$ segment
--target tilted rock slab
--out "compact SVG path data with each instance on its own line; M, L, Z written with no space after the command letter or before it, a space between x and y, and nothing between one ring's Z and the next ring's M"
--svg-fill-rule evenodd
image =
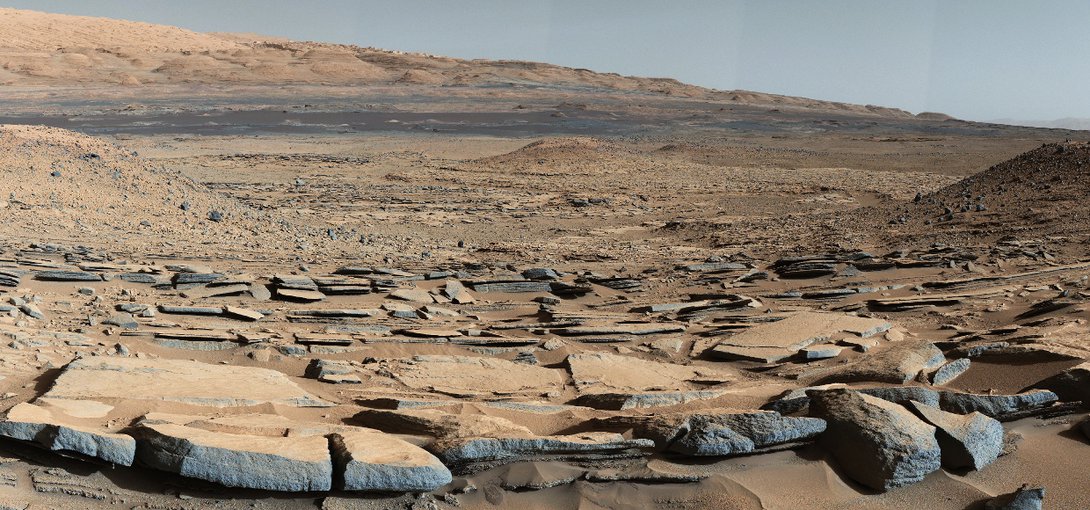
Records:
M1002 424L997 420L978 412L963 415L945 412L937 408L916 402L911 402L908 406L926 421L937 428L937 439L941 448L943 465L950 468L970 468L979 470L995 461L1002 452L1004 440L1004 430Z
M945 391L940 393L941 398L940 406L943 410L959 414L967 414L975 411L1000 420L1004 419L1009 415L1050 405L1058 401L1058 396L1053 392L1046 390L1033 390L1028 392L1012 395L989 395L951 392Z
M424 450L391 435L367 429L360 429L356 431L342 430L330 435L330 443L337 470L343 477L343 489L350 491L383 491L414 492L431 491L451 482L452 474L436 457Z
M107 432L90 427L65 423L65 417L54 411L30 403L20 403L8 411L4 420L0 422L0 436L38 443L44 447L57 452L69 452L100 459L109 463L126 466L132 465L136 450L135 440L127 435Z
M773 411L744 411L713 413L704 411L688 418L684 435L670 445L669 450L679 453L696 456L725 456L749 453L782 444L812 439L826 430L826 422L820 418L792 417L785 417Z
M810 414L827 420L827 429L819 439L819 444L829 451L848 476L865 486L882 491L920 482L926 475L941 468L941 451L936 438L936 429L921 420L901 406L879 398L844 389L834 389L823 391L810 391Z
M272 437L215 432L169 423L143 423L134 433L138 439L137 456L141 462L153 468L232 487L294 492L325 491L332 489L333 466L327 439L321 436L301 437Z
M654 442L646 439L628 440L619 434L606 432L591 432L575 435L545 436L516 436L457 438L438 441L429 448L448 466L454 468L465 468L474 464L501 464L525 460L550 459L623 458L646 455L643 449L654 447Z

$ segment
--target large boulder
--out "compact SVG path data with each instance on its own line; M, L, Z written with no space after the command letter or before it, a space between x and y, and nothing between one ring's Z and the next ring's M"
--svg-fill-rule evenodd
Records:
M145 464L153 468L230 487L299 492L331 490L333 466L327 439L323 436L295 437L274 437L218 432L171 423L157 423L145 421L133 432L137 439L137 457Z
M936 429L921 420L901 406L879 398L846 389L834 389L822 391L810 391L810 414L827 421L827 430L819 437L819 444L829 451L847 475L857 482L874 489L883 491L921 481L925 476L941 467L941 451L935 435Z
M48 449L63 453L73 453L102 460L116 465L131 466L134 459L136 448L135 440L128 435L112 433L89 426L74 424L71 418L58 411L27 403L20 403L8 411L4 420L0 422L0 436L26 441L35 442Z
M995 461L1003 450L1004 430L1000 422L979 412L975 412L965 415L949 413L935 407L912 401L908 406L928 423L937 428L937 439L942 451L942 464L949 468L970 468L978 470Z

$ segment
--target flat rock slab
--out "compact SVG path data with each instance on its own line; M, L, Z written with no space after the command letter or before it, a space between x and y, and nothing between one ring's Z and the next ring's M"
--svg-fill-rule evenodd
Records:
M330 435L330 443L338 472L343 476L343 490L356 491L377 491L422 492L431 491L452 481L452 474L435 456L420 448L391 435L366 429L352 430L343 430Z
M941 451L936 438L936 429L918 418L902 406L879 398L845 389L809 391L811 415L827 420L827 431L820 437L819 444L830 452L847 475L863 485L881 491L920 482L926 475L941 468Z
M136 450L136 444L132 437L74 423L78 421L59 411L27 403L20 403L9 410L0 425L0 436L26 441L35 442L48 449L59 452L73 453L102 460L114 464L126 466L132 465Z
M389 294L389 298L419 303L433 303L434 300L431 294L426 290L418 288L406 288L404 289L397 289Z
M331 490L333 466L327 439L321 436L303 437L273 437L224 433L167 423L144 423L134 432L138 441L138 458L145 464L156 469L217 483L229 487L298 492Z
M276 291L276 295L282 299L300 302L315 302L324 300L327 296L317 290L312 290L288 288L278 288Z
M777 321L758 325L725 339L711 351L712 355L737 360L741 354L751 349L757 352L755 358L771 362L783 359L812 344L826 341L837 335L849 334L865 338L889 330L893 325L887 321L843 314L812 312L801 312ZM776 360L777 353L786 353Z
M678 405L693 401L713 399L725 394L724 390L695 390L689 391L635 392L630 393L616 392L589 394L582 395L574 401L574 404L605 410L622 410L664 407Z
M494 358L433 355L423 355L395 361L389 368L395 379L414 389L431 389L459 394L541 392L558 390L564 386L564 379L560 371Z
M491 465L530 460L572 460L602 458L625 458L646 455L645 449L654 447L654 443L646 439L626 439L620 434L604 432L591 432L583 434L555 436L498 437L460 438L439 441L430 447L446 465L462 469L477 464Z
M569 355L566 361L577 388L583 391L598 393L613 390L641 392L660 390L688 390L693 381L703 381L724 382L735 378L722 369L681 365L645 360L639 358L602 352L595 353L582 353Z
M45 396L58 399L99 400L108 402L129 400L177 402L201 406L222 407L250 406L268 403L296 407L324 407L333 405L304 391L282 373L262 368L216 365L184 360L130 358L85 358L73 361L65 367Z

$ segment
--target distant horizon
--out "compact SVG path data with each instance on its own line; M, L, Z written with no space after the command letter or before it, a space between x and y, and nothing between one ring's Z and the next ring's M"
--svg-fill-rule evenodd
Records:
M281 0L189 1L182 3L159 0L0 0L0 6L56 13L104 17L170 25L200 32L254 33L273 37L364 46L469 59L525 60L624 75L671 79L718 90L743 90L832 101L897 108L913 112L939 112L963 119L990 122L1045 124L1068 119L1090 119L1090 101L1082 91L1090 80L1090 66L1082 63L1090 51L1090 34L1081 26L1090 16L1090 3L1064 0L1027 4L1010 0L925 1L908 3L885 0L831 0L820 4L798 0L694 0L663 9L652 0L555 0L526 4L489 0L468 0L457 4L440 0L378 1L331 0L307 5Z

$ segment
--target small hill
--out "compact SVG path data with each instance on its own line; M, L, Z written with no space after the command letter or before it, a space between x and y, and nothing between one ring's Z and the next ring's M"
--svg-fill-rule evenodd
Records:
M910 204L889 207L882 217L888 218L888 230L892 233L918 237L921 241L934 240L948 242L983 242L1005 238L1021 239L1062 236L1074 241L1090 237L1090 143L1046 144L930 194L920 195Z
M5 219L0 231L6 240L22 239L34 242L47 240L116 247L164 245L166 238L179 247L203 245L236 252L256 243L277 245L305 239L309 242L323 242L318 232L291 224L274 212L257 210L205 187L176 171L154 166L132 151L96 138L57 128L0 124L0 207Z
M615 162L639 158L638 153L608 141L591 137L556 137L539 140L507 153L475 160L470 162L481 168L490 169L500 172L529 173L562 173L587 175L601 173L614 166L603 164L609 162Z

